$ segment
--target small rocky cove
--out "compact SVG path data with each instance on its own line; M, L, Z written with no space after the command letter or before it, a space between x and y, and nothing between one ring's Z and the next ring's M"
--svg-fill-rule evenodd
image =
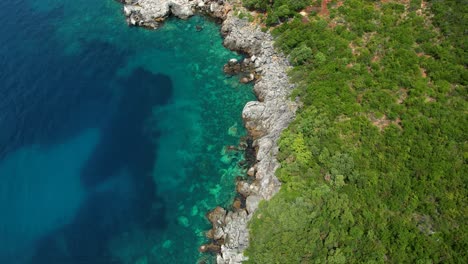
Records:
M277 142L283 129L287 127L294 117L297 106L295 102L290 101L288 97L293 87L289 82L286 72L290 66L286 58L274 49L271 35L261 31L259 27L245 20L238 18L233 10L233 5L226 1L194 0L120 0L124 5L123 10L129 25L145 27L155 29L161 26L166 18L173 16L185 19L197 13L209 16L218 20L222 23L221 32L224 38L224 47L246 54L246 58L240 61L233 59L225 63L224 70L228 75L239 75L240 81L244 83L255 81L254 90L258 101L247 102L242 113L245 126L253 140L251 146L255 151L255 162L248 170L247 176L237 181L237 191L240 195L234 202L230 211L218 206L206 215L212 225L212 229L207 232L207 237L211 239L212 243L199 247L200 252L217 252L217 263L240 263L246 259L242 252L248 247L249 237L247 224L258 207L260 201L270 199L279 189L281 184L275 176L276 169L280 166L276 158L278 150Z

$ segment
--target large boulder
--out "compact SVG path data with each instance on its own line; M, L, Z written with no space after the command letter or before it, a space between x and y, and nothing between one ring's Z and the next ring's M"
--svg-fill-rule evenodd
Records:
M209 232L208 236L213 239L215 240L219 240L223 238L225 236L223 228L225 225L225 217L227 213L226 210L221 207L217 206L215 209L208 213L207 217L209 221L210 221L212 225L212 229Z
M253 214L257 209L261 200L263 200L262 197L255 195L250 195L252 196L248 196L246 200L246 207L248 214Z
M268 113L264 103L256 101L251 101L246 104L243 110L242 115L246 127L250 135L255 139L259 138L265 135L268 129L264 125L264 121L267 117Z
M170 2L169 5L170 9L172 14L177 17L182 19L186 19L193 15L195 13L193 13L191 4L184 3Z

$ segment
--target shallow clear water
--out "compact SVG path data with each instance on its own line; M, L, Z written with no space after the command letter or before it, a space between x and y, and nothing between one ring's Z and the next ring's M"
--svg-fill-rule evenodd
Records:
M237 164L244 158L241 152L225 152L226 145L237 145L245 132L242 126L241 113L244 103L254 98L251 87L239 84L237 78L228 78L222 72L222 66L228 59L240 56L224 49L217 25L198 16L186 21L170 20L162 29L155 31L126 27L120 4L112 0L92 1L50 0L44 1L15 0L0 2L0 156L0 263L192 263L211 256L198 254L197 247L205 241L204 232L210 227L204 215L217 205L228 205L234 197L234 178L244 172ZM196 32L195 25L203 25L203 31Z

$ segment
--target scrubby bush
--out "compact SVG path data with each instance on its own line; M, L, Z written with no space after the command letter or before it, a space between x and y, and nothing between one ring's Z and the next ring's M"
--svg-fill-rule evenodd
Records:
M301 65L305 63L310 60L313 56L313 54L312 49L311 49L304 44L292 50L290 56L290 61L295 65Z
M243 0L244 6L250 9L254 9L258 11L267 13L267 17L266 21L267 25L275 25L285 21L289 18L293 17L298 11L304 8L310 4L310 0L279 0L275 1L265 0Z

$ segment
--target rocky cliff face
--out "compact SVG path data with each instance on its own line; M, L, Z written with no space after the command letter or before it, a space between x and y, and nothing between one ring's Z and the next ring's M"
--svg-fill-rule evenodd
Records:
M240 263L247 258L242 254L248 245L248 235L247 223L251 219L261 200L269 200L279 189L281 184L275 176L275 171L279 166L276 156L278 152L277 142L283 129L287 127L294 117L297 105L289 100L288 97L293 87L289 82L286 72L290 66L285 57L274 49L273 40L270 34L262 32L259 27L245 20L239 19L232 11L231 4L222 0L217 1L203 0L121 0L124 4L124 12L130 25L150 27L155 28L159 27L166 17L172 15L184 19L198 12L223 20L221 30L224 37L224 45L229 49L242 52L250 56L249 60L254 63L254 68L256 75L261 77L256 80L254 88L258 101L247 102L242 114L247 130L254 140L254 146L256 150L256 163L247 173L254 179L250 184L246 181L238 182L237 189L245 198L245 208L239 208L228 212L219 207L207 215L213 227L208 233L208 237L214 240L213 244L201 246L200 250L205 251L213 249L218 250L217 263Z

